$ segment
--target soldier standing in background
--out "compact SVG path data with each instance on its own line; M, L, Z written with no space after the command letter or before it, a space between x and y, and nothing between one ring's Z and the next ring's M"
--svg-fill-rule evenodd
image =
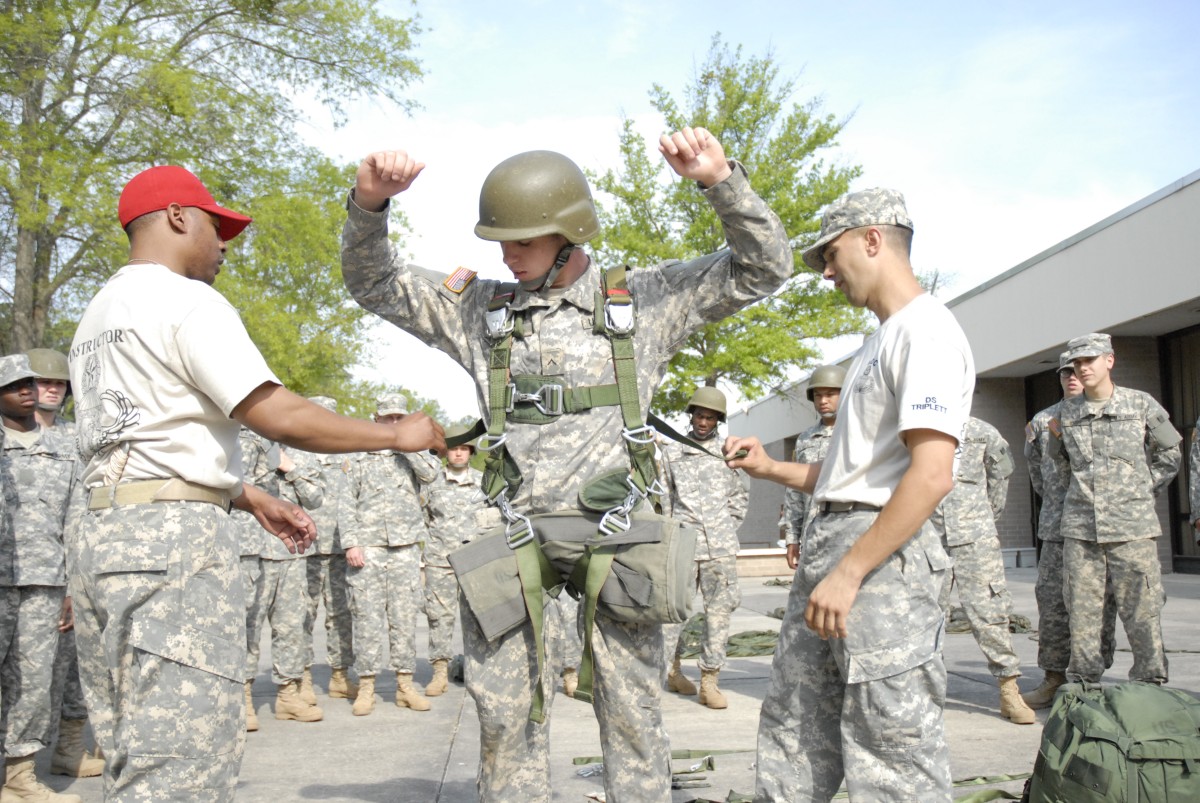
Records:
M342 540L348 566L347 575L353 621L355 661L360 686L352 710L357 717L373 712L376 677L382 668L385 636L391 664L397 675L395 705L418 711L430 710L430 702L411 685L416 662L416 618L421 607L420 590L420 543L428 537L419 499L419 485L434 480L437 468L422 454L407 455L384 449L360 454L351 466L350 489L353 500ZM391 393L378 399L375 420L382 423L398 422L408 415L405 397Z
M77 516L77 453L73 445L55 431L38 425L35 413L38 396L34 372L25 353L0 357L0 414L5 434L0 460L11 523L0 546L0 682L6 779L0 797L6 800L40 800L61 803L80 803L77 795L58 795L40 782L34 774L35 754L49 745L55 715L61 700L52 691L61 622L71 622L71 608L67 590L64 536L69 521Z
M1037 717L1021 698L1017 684L1020 662L1012 646L1009 625L1012 601L1007 587L996 524L1005 506L1009 481L1014 465L1008 444L993 425L971 416L964 429L958 450L954 488L934 510L930 520L953 562L953 567L946 575L940 598L942 610L949 614L951 585L955 585L975 639L988 660L989 670L998 681L1000 690L1000 716L1017 724L1032 724Z
M231 508L230 515L236 527L239 552L239 570L243 586L247 651L244 673L244 695L246 711L246 731L254 732L260 729L252 694L253 684L258 671L260 632L260 611L263 594L262 555L264 538L268 537L259 523L251 513ZM242 426L238 436L241 458L243 482L253 486L272 497L279 496L279 476L276 470L279 466L280 454L278 446L247 427Z
M459 590L457 581L448 559L448 554L501 523L499 513L487 504L480 490L481 472L469 464L476 447L475 440L448 449L446 466L440 467L433 481L423 486L422 499L427 521L427 535L423 552L425 613L428 621L428 654L433 670L432 678L425 688L426 697L440 696L447 690L449 662L453 656L452 641L459 608ZM466 434L466 426L453 426L446 429L447 438Z
M725 664L731 614L740 603L736 558L739 547L737 531L746 514L748 492L744 474L731 470L712 454L671 440L662 447L666 471L664 477L671 516L692 527L698 534L695 558L695 571L704 606L705 627L699 664L701 670L700 703L712 709L725 709L728 703L718 684L719 673ZM689 438L720 453L719 423L726 421L726 397L716 387L698 387L686 408L691 424ZM696 688L681 670L681 645L677 626L665 629L674 636L666 642L673 656L666 684L670 690L685 695L696 694Z
M103 772L103 758L86 749L84 737L88 714L79 677L73 615L65 615L59 623L59 638L54 671L53 700L61 701L58 739L52 756L50 773L75 777L95 777ZM37 403L35 415L40 426L60 434L69 449L75 450L75 424L62 416L62 410L70 394L69 373L66 355L51 349L39 348L26 351L32 370L36 373Z
M847 369L838 365L825 365L815 369L809 379L806 394L819 416L819 421L798 435L791 460L798 463L819 463L825 458L833 430L837 420L837 410ZM802 491L787 487L784 496L784 525L787 561L790 569L797 569L805 526L817 514L810 495Z
M793 260L782 224L750 187L744 167L728 160L719 142L702 128L688 128L660 138L659 147L675 174L695 181L721 222L728 247L710 255L631 271L624 296L614 292L598 303L602 271L581 247L600 232L585 174L565 156L543 150L517 154L498 165L483 182L476 235L498 243L516 284L484 280L464 268L449 274L406 264L387 237L389 198L409 189L424 166L402 150L371 153L360 165L343 234L342 260L346 285L359 303L452 357L473 376L491 427L504 427L505 451L521 478L519 487L507 486L499 498L515 517L580 508L579 491L590 478L631 467L620 402L588 397L590 389L615 383L613 341L606 334L605 310L632 313L613 323L637 327L632 336L633 357L620 363L636 376L636 393L621 390L641 421L671 357L690 334L772 293L792 272ZM604 786L611 801L659 801L670 796L670 753L660 714L662 626L620 622L602 613L595 616L595 708L605 761ZM480 710L481 742L478 788L481 801L550 800L549 723L528 720L535 688L541 681L530 621L489 642L469 608L462 609L468 689ZM490 368L506 323L522 322L521 337L512 337L509 371L532 382L508 411L488 403L506 391ZM553 403L570 392L571 410Z
M1059 417L1062 405L1061 401L1036 414L1027 426L1024 451L1032 486L1041 499L1037 533L1041 543L1035 594L1038 610L1038 665L1044 672L1044 678L1038 689L1022 695L1029 708L1040 710L1050 707L1060 686L1066 682L1066 672L1070 658L1070 616L1064 600L1063 539L1060 528L1063 505L1071 475L1061 473L1050 454L1051 439L1060 439L1062 435ZM1110 585L1106 591L1101 636L1101 649L1105 669L1111 667L1115 651L1116 604ZM1065 399L1075 398L1084 392L1066 351L1059 356L1058 378Z
M1085 391L1078 397L1063 400L1059 418L1062 437L1051 441L1050 453L1061 471L1071 474L1061 520L1066 605L1070 612L1071 658L1067 671L1069 678L1098 683L1104 670L1101 632L1106 586L1110 583L1134 658L1129 679L1161 684L1168 680L1168 665L1162 640L1161 611L1165 598L1157 549L1161 526L1155 508L1155 496L1177 475L1181 459L1180 437L1162 406L1149 394L1115 385L1110 374L1116 359L1109 334L1093 333L1069 340L1066 353Z
M329 698L354 700L358 693L358 685L349 679L347 672L354 665L353 629L346 575L346 563L341 538L352 504L348 476L354 455L326 455L303 452L305 458L316 462L324 489L324 500L320 507L309 512L317 527L317 536L312 552L307 559L307 589L309 608L305 622L306 642L309 646L310 654L301 689L312 690L311 655L312 636L319 605L323 599L325 610L326 649L331 672ZM328 396L313 396L309 400L333 412L337 411L337 401Z
M310 551L292 552L277 538L262 538L262 592L255 629L260 638L248 644L250 665L257 666L264 623L270 623L271 637L272 682L277 686L274 715L277 720L312 722L323 720L323 711L317 706L310 680L306 689L302 688L306 667L311 664L311 628L305 627L308 616L307 562ZM317 462L304 457L305 453L280 447L277 473L279 498L310 511L321 507L324 497L324 489Z

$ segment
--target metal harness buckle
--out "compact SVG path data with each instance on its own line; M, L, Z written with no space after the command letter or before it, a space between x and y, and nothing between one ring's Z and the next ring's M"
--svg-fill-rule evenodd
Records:
M558 416L563 414L563 386L555 384L543 384L535 393L524 393L517 390L515 384L511 383L507 386L509 393L509 401L506 407L506 412L513 413L515 405L523 403L532 403L541 414L552 416Z
M635 326L634 305L630 303L615 304L609 298L604 304L605 324L610 333L618 335L630 335L634 330Z
M494 443L489 442L492 437L490 434L485 434L480 437L477 442L477 446L481 451L486 452L491 451L505 444L507 437L507 433L502 433Z
M637 428L631 429L623 429L622 434L623 438L631 443L642 444L652 444L658 432L653 427L647 424Z
M501 491L493 501L498 507L508 523L505 532L506 545L511 549L515 549L535 539L535 531L530 517L519 514L512 508L508 500L506 491Z
M485 313L485 323L489 337L496 339L506 336L514 330L514 320L507 305L494 310L490 309Z

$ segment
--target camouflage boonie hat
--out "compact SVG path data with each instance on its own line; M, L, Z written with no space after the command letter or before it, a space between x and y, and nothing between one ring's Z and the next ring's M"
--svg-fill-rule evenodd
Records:
M822 217L819 239L802 253L805 264L813 270L823 271L825 264L823 253L825 247L843 233L851 229L874 225L898 225L913 230L913 224L907 212L903 194L896 190L884 188L873 188L844 195L827 208Z
M400 394L387 394L377 399L377 416L390 415L407 415L409 412L407 408L407 402L404 396Z
M325 396L313 396L308 398L308 400L332 412L337 412L338 408L338 404L336 400L331 397Z
M1103 333L1091 333L1070 340L1067 345L1066 359L1071 362L1079 358L1090 358L1113 352L1110 335Z
M32 370L28 356L22 353L8 355L0 358L0 388L21 380L31 378L37 378L37 374Z

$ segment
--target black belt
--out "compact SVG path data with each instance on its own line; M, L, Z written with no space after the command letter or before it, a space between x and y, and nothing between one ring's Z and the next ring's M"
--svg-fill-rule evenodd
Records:
M819 504L819 511L824 514L833 513L839 513L855 511L866 511L877 512L881 510L880 506L859 502L827 501Z

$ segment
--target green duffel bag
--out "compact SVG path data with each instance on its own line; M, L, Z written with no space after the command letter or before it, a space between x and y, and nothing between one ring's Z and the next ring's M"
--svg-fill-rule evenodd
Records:
M578 567L580 558L591 549L598 553L612 552L612 564L597 595L597 612L621 622L643 624L687 622L696 590L694 561L697 533L666 516L648 512L632 512L629 530L605 536L599 533L601 514L576 510L565 510L531 516L537 542L552 571L543 572L543 587L556 595L565 587L576 597L587 598L586 581ZM505 527L496 528L448 556L464 595L486 638L491 642L529 619L515 553L505 539Z
M1130 682L1108 687L1078 682L1061 686L1042 736L1041 745L1025 798L1032 803L1189 803L1200 801L1200 701L1183 691L1140 682Z

